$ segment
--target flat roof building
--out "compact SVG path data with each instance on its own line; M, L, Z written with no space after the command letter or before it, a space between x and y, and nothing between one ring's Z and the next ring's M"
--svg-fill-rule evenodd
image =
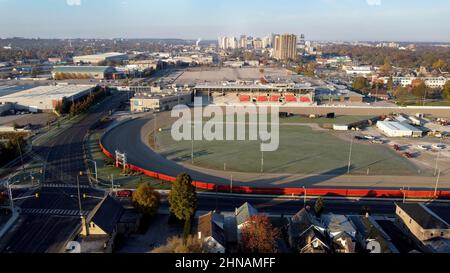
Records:
M88 64L97 65L103 62L121 62L127 60L128 60L128 55L124 53L110 52L111 53L106 53L91 55L77 56L73 57L73 62L76 64L85 63L83 64Z
M168 111L172 109L178 105L184 105L192 103L193 96L191 92L175 92L172 90L162 90L158 92L146 93L139 93L130 99L131 112L136 112L159 111Z
M393 121L378 121L377 124L377 128L381 131L387 136L390 137L422 137L423 133L423 131L413 126L403 122Z
M0 97L0 103L3 104L10 103L15 105L20 108L29 108L33 112L37 110L44 111L53 111L58 102L60 102L64 99L69 100L77 100L88 95L94 90L95 86L93 85L58 85L54 86L40 86Z
M55 66L52 72L52 77L57 80L72 79L95 79L99 80L106 79L114 79L116 72L117 72L115 68L107 66Z

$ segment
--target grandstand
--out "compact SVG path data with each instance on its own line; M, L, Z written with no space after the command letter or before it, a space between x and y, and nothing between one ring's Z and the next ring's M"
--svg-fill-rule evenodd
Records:
M203 84L194 86L194 92L196 96L208 97L210 102L217 104L253 103L260 104L264 104L293 105L297 104L304 105L310 105L314 104L315 94L315 88L306 85L296 84L270 84L266 85L246 84L229 84L217 85Z

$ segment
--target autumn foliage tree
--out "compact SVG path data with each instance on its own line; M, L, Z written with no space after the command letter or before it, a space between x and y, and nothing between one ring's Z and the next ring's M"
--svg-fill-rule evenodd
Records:
M134 206L138 211L147 216L154 216L157 212L159 208L160 204L160 194L151 187L149 183L142 183L133 194L132 198L132 202Z
M281 235L279 229L273 227L268 217L264 215L255 215L250 218L245 226L241 230L241 245L244 252L251 253L274 253L278 251L277 244L277 240Z

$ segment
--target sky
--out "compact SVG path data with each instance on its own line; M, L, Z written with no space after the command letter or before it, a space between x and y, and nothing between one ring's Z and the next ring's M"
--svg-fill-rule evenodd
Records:
M450 42L450 0L444 0L0 0L0 37L55 38L150 38L215 39L219 36L237 36L244 34L260 38L270 33L286 33L305 34L307 39L314 40L363 41L399 41Z

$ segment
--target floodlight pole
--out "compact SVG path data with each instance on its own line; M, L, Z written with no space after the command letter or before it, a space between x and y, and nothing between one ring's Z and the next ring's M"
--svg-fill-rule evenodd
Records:
M305 186L302 187L304 191L304 195L303 193L304 197L304 208L306 208L307 199L307 195L306 188Z
M230 193L233 193L233 174L231 174L230 179Z
M438 173L439 163L440 158L441 154L441 150L439 145L439 149L436 161L435 167L435 171L434 176L437 176Z
M348 166L347 174L350 174L351 164L352 151L353 147L353 144L354 138L352 133L351 138L350 149L349 153Z

